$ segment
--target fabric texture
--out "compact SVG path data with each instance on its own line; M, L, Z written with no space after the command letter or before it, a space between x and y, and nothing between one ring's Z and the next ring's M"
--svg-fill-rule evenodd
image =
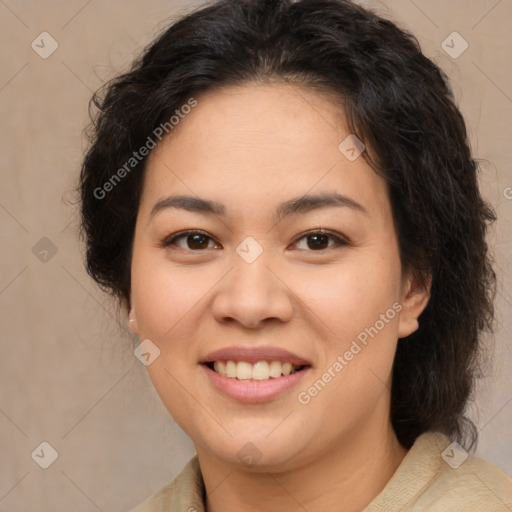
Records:
M512 479L498 468L485 460L470 455L464 460L465 454L461 449L453 445L447 437L440 433L428 432L419 436L392 477L383 489L362 512L512 512ZM142 504L129 512L205 512L204 494L205 490L197 456L194 456L174 479Z

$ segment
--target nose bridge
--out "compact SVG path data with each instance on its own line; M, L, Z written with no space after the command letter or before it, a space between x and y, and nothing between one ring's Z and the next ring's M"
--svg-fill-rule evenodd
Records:
M260 322L268 318L278 318L284 321L288 320L293 312L293 308L287 288L271 269L273 266L270 251L266 249L253 237L247 237L236 247L236 254L233 254L233 267L221 284L213 304L213 311L218 321L231 318L247 326L254 327Z
M236 255L234 255L234 266L231 286L231 293L235 293L239 300L252 301L261 301L268 302L275 286L274 280L275 278L268 268L271 264L270 249L266 248L252 236L247 236L236 248Z

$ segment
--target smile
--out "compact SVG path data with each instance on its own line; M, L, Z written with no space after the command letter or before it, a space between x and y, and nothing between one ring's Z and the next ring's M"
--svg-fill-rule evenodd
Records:
M245 361L237 361L229 360L225 361L219 360L207 364L210 369L223 376L233 379L241 380L264 381L291 375L303 369L305 365L295 365L290 362L283 362L276 360L263 360L252 363Z
M213 389L225 396L240 402L251 403L259 403L268 402L282 396L297 386L303 378L311 372L313 364L306 359L290 351L270 345L264 346L238 345L215 350L199 360L200 367L204 369L207 380Z

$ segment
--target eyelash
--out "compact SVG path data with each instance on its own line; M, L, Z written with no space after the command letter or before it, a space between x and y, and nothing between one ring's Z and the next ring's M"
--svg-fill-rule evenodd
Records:
M322 229L316 229L318 230L313 230L303 233L297 237L293 243L295 244L304 238L316 235L326 236L335 241L333 246L318 250L306 250L306 252L323 252L333 248L346 246L350 244L346 239L332 232ZM161 242L161 247L168 248L177 240L181 238L196 234L202 235L212 240L214 239L205 232L200 230L188 230L169 236ZM193 249L184 249L180 247L178 248L181 249L192 252L203 252L208 249L191 250Z

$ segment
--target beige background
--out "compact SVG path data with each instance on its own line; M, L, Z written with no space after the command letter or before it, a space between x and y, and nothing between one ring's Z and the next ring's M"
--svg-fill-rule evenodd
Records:
M81 247L76 235L77 219L72 193L85 145L82 130L88 121L87 104L93 90L122 70L172 16L201 3L157 0L129 1L74 0L70 1L0 0L0 153L1 157L0 216L1 235L0 288L1 355L0 360L0 512L122 511L134 506L171 479L194 453L191 442L167 415L138 360L133 355L133 341L115 321L115 310L83 271ZM482 159L482 189L500 216L490 238L500 281L497 309L497 332L494 374L482 382L474 414L480 431L479 454L512 475L512 351L510 340L512 329L512 264L511 247L512 195L511 142L512 86L511 54L512 40L512 0L391 0L364 2L414 32L426 53L448 73L468 125L475 155ZM48 31L60 46L48 59L42 59L30 46L42 31ZM45 440L58 451L58 459L47 469L40 468L30 454ZM440 45L455 30L470 44L461 56L453 60Z

